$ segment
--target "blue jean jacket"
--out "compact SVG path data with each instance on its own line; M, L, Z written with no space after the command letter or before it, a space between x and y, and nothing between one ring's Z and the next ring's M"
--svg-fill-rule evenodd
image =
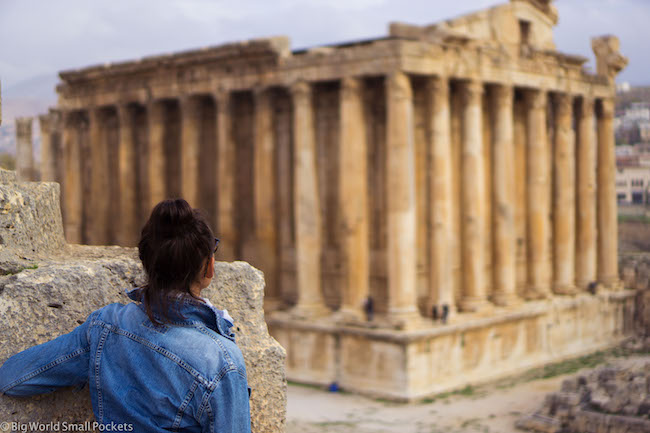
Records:
M46 343L30 348L11 357L0 368L0 393L12 396L25 396L50 392L62 387L89 384L92 405L96 421L102 424L129 424L135 432L179 431L188 432L250 433L249 391L243 357L230 330L231 324L220 311L193 298L176 298L181 316L173 316L173 323L156 327L149 319L142 304L112 304L93 312L84 323L71 332ZM136 289L127 293L132 300L139 300L140 290Z

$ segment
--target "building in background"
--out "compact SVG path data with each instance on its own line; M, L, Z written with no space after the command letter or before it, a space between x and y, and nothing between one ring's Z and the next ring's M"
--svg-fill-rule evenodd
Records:
M272 333L288 351L288 375L291 380L322 384L336 382L345 389L399 399L417 398L613 345L630 333L625 324L633 303L632 295L620 290L617 265L617 217L614 139L614 78L627 63L613 35L592 39L598 69L595 75L584 70L585 58L558 52L552 39L558 13L549 0L513 0L506 4L427 27L394 22L385 37L292 52L287 38L261 39L61 73L58 108L41 118L43 179L61 181L66 237L73 243L135 245L140 227L152 206L166 197L181 196L207 211L222 243L221 260L247 259L265 272L267 320Z

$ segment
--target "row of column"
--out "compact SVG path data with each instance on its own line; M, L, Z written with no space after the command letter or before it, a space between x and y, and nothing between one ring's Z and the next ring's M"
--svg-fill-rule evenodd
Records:
M464 311L480 311L490 304L505 305L516 303L519 298L516 289L515 181L526 181L527 187L528 284L523 298L538 299L555 294L571 294L597 282L613 287L617 281L617 215L614 182L613 100L600 99L596 138L594 134L594 100L586 96L576 98L567 94L550 94L542 90L525 90L527 113L527 179L515 179L514 90L512 86L494 85L493 180L494 282L485 281L485 202L490 185L484 185L484 150L482 104L484 85L477 81L462 81L461 204L462 293L460 307ZM386 78L387 118L387 216L388 316L391 321L404 324L417 317L416 269L415 158L412 91L409 79L404 73L396 73ZM347 78L341 83L340 122L340 185L344 279L340 314L353 317L361 316L361 302L368 294L368 244L366 171L362 105L358 80ZM432 237L430 306L454 308L452 268L452 162L449 81L444 78L433 78L428 87L433 102L431 123L432 187ZM307 85L294 88L296 149L296 209L299 301L297 308L302 314L322 313L324 309L320 288L319 253L319 205L317 199L313 129ZM579 103L577 140L573 131L574 101ZM554 124L553 147L549 143L548 121ZM554 119L547 119L549 102L555 104Z
M527 104L527 179L515 179L514 87L493 85L493 185L484 185L484 146L482 97L486 86L478 81L459 81L462 98L461 170L460 181L462 294L459 305L462 311L480 311L492 303L503 306L517 302L516 282L515 181L527 181L527 218L529 253L527 299L542 298L554 293L572 293L597 280L610 286L617 281L617 225L614 183L613 100L600 99L597 134L594 138L594 101L586 96L547 93L542 90L525 90ZM388 318L397 324L409 324L418 318L416 282L416 200L413 90L408 76L399 71L386 77L386 179ZM368 213L368 173L362 78L345 78L340 82L339 186L343 278L339 316L357 320L364 316L362 304L369 294L370 264ZM294 189L295 248L298 300L293 312L302 318L327 314L321 288L321 206L319 201L312 84L297 81L290 90L293 105ZM456 305L452 272L453 215L452 136L449 79L437 76L428 80L432 108L429 121L432 164L431 205L430 306L446 306L453 310ZM269 90L254 90L254 161L255 229L267 280L274 278L278 269L273 194L275 172L272 109ZM216 111L217 183L218 232L224 239L222 257L227 260L235 258L229 249L237 229L235 218L235 151L232 141L230 95L224 91L214 95ZM118 144L120 235L121 244L133 244L132 233L137 233L133 114L127 104L116 107L119 126ZM199 178L200 143L196 97L181 98L181 193L191 203L196 203L203 179ZM69 113L64 121L66 233L70 242L81 241L82 193L79 146L74 139L75 129ZM166 120L162 103L152 102L147 108L148 136L148 201L151 207L166 197L164 133ZM108 226L105 196L109 173L94 171L91 182L94 227ZM106 140L102 138L100 111L90 110L88 129L93 167L106 167ZM491 187L493 203L493 282L486 281L485 202ZM547 121L554 122L554 153L550 156ZM573 107L576 100L580 105L575 137ZM553 119L547 119L549 98L555 107ZM269 298L280 297L278 289Z

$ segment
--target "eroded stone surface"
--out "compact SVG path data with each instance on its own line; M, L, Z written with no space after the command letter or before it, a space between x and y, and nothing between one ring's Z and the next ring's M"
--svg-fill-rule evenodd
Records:
M12 183L11 173L1 171L0 177L11 182L0 184L0 193L8 198L2 203L9 212L0 214L2 238L8 239L0 257L0 270L15 266L14 274L0 276L0 364L15 353L71 331L85 320L92 311L114 302L130 302L123 291L142 284L145 278L135 248L64 245L58 202L58 185L51 183ZM227 309L235 321L237 340L245 358L249 382L252 389L251 410L253 432L284 432L286 408L285 351L268 333L263 314L264 286L263 274L245 262L216 263L216 276L212 284L203 294L217 307ZM94 420L87 386L80 390L65 389L48 395L26 398L0 397L0 421L79 422ZM11 221L16 230L6 230L5 221ZM44 258L43 251L50 251L50 257ZM33 239L34 251L29 249Z
M65 253L50 262L40 263L38 269L28 269L14 275L0 277L0 362L4 362L12 354L71 331L86 319L91 311L113 302L130 302L123 293L125 288L134 287L142 282L142 268L132 248L75 247L67 248ZM252 389L251 408L253 432L279 432L284 430L286 403L286 384L284 372L285 350L268 335L262 308L264 281L261 272L242 262L217 264L215 283L203 293L217 306L228 310L236 322L237 341L246 361L249 383ZM0 397L0 419L43 422L56 421L79 422L93 419L87 387L80 391L66 390L45 396L23 399Z
M246 362L249 386L252 388L251 397L251 420L253 432L284 432L286 412L286 403L285 350L279 343L269 336L263 310L264 294L264 278L263 273L244 262L224 263L219 261L215 266L215 278L212 285L202 293L220 308L226 308L235 321L237 342L243 353Z
M60 189L57 183L16 182L16 173L0 169L0 274L5 274L18 272L22 269L36 264L39 258L48 256L62 248L65 244L59 204Z
M517 426L530 431L555 433L564 432L568 433L591 432L627 432L640 433L650 431L650 361L645 360L625 365L611 365L598 368L586 374L565 380L560 391L548 395L541 409L531 415L526 416L519 421Z

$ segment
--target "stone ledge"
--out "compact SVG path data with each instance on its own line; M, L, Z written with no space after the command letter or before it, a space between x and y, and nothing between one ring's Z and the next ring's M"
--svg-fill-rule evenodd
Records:
M555 308L575 308L582 302L588 302L594 298L611 301L625 301L636 296L636 292L631 290L624 291L604 291L596 295L582 294L571 296L556 296L548 300L527 302L519 305L518 309L496 308L492 311L493 315L489 317L483 317L473 314L458 314L453 322L443 325L431 323L428 327L424 318L424 328L408 330L396 330L381 327L381 323L372 322L358 326L343 325L331 322L331 316L326 316L318 319L308 320L296 319L283 312L271 313L267 319L267 323L271 326L277 326L290 327L297 330L316 331L327 333L347 335L365 336L380 341L399 343L410 343L444 335L464 332L540 316L548 313Z

